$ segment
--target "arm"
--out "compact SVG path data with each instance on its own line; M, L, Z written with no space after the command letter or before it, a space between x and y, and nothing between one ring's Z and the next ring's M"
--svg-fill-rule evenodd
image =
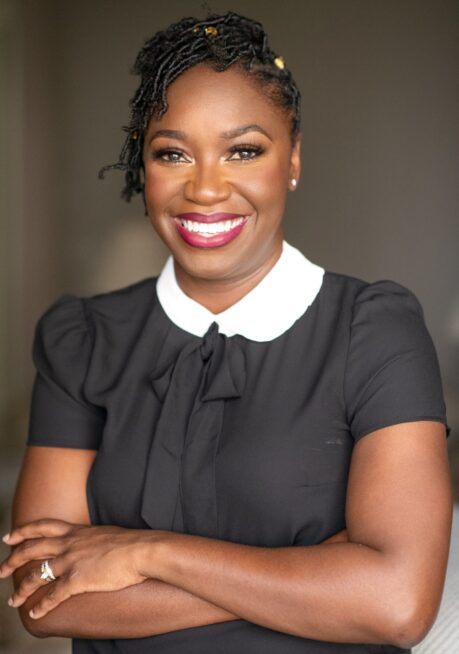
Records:
M235 615L182 589L157 579L151 579L109 592L96 592L86 591L84 595L76 593L39 619L31 619L28 611L57 587L56 583L46 584L36 579L37 561L54 555L42 552L42 556L36 557L31 550L45 541L36 534L22 543L22 558L25 564L17 563L13 566L16 592L31 577L35 589L24 594L28 598L19 608L22 621L28 631L38 637L57 636L80 638L139 638L181 629L237 619ZM35 521L44 517L65 520L68 528L90 524L85 492L86 479L95 455L95 451L58 448L30 447L27 451L16 494L13 510L13 527L37 525ZM126 533L132 532L133 539L170 533L148 530L120 530ZM326 542L342 542L347 538L345 530L329 538ZM113 550L115 534L109 533L109 549ZM95 567L90 564L91 574L101 566L99 561ZM89 538L90 554L94 548L93 538ZM7 560L11 561L19 555L19 549ZM4 562L0 571L0 576L6 575ZM113 567L108 571L112 578ZM68 524L70 520L77 525Z
M269 628L303 637L327 641L388 644L409 648L421 640L433 624L439 607L446 569L452 517L452 501L444 426L438 422L421 421L391 426L374 432L359 440L354 449L350 472L346 510L346 520L349 542L323 544L307 547L266 548L249 546L184 534L170 534L159 544L143 544L138 555L138 565L142 573L181 587L247 620Z
M340 642L388 643L407 648L420 641L430 628L437 613L444 581L451 528L451 489L443 426L437 422L420 421L402 424L375 431L359 441L354 449L349 482L347 506L348 543L330 543L307 547L262 548L170 532L143 532L129 550L127 560L136 578L152 577L182 588L249 621L301 637ZM60 601L52 593L41 603L43 612L48 611L69 595L83 591L91 576L91 566L85 556L74 562L61 562L61 570L67 570L67 577L60 581ZM73 573L85 568L88 577L76 578ZM85 543L82 551L89 552Z
M150 579L140 584L117 591L88 593L71 597L42 618L35 620L29 617L28 611L49 589L48 585L38 588L19 609L22 622L26 629L37 637L56 636L104 639L144 637L170 631L230 620L238 618L225 610L184 590L156 579ZM94 450L28 446L14 497L12 523L13 528L44 517L52 517L82 524L90 524L85 490L87 477L96 453ZM14 574L15 589L30 570L37 567L37 561L30 561L16 570Z

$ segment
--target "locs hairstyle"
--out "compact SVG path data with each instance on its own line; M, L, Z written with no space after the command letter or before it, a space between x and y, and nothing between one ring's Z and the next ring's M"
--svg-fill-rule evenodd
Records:
M135 193L143 193L143 160L142 156L145 132L152 117L160 118L168 109L166 94L169 84L187 69L204 62L216 71L223 71L232 66L237 66L242 73L250 77L266 95L267 99L284 110L290 123L292 145L300 131L300 92L282 58L269 47L266 33L260 23L230 11L223 15L211 14L202 21L193 17L186 17L171 25L164 31L158 31L151 39L147 40L137 56L132 72L140 76L140 84L130 102L131 112L129 125L123 127L127 135L117 163L103 167L98 173L101 179L107 169L125 170L125 185L121 193L122 198L129 202Z

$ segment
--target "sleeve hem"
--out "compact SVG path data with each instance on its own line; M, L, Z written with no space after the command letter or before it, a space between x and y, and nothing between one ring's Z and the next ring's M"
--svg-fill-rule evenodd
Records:
M57 447L65 449L76 449L93 450L98 451L99 448L97 443L80 443L69 441L67 441L64 444L60 438L59 441L53 441L53 439L31 438L26 439L26 446L53 447Z
M446 429L446 438L448 438L451 431L451 429L448 425L444 417L434 416L425 416L407 417L390 419L388 420L355 433L351 432L353 438L356 441L373 432L390 426L411 422L428 421L433 421L442 423Z

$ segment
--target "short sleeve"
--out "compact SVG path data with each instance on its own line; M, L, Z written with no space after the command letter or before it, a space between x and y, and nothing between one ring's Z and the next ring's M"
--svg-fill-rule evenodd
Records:
M398 423L423 420L432 420L444 423L449 436L439 365L433 342L425 325L422 308L416 296L408 289L392 281L379 281L365 286L356 296L350 330L350 335L344 382L344 397L351 434L356 441L371 431Z
M32 356L36 369L36 373L32 393L27 444L88 449L98 449L105 420L105 412L103 408L91 404L85 396L84 385L92 351L92 331L86 316L84 299L71 295L64 295L54 302L39 319L36 325L32 351Z

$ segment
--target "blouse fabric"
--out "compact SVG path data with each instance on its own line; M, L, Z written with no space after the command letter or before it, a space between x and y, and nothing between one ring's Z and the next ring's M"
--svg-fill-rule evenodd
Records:
M126 528L170 530L255 546L284 547L314 545L344 528L347 479L353 447L358 440L376 429L406 421L431 420L447 423L437 356L417 298L410 290L392 281L368 282L322 269L284 242L282 256L258 286L227 311L214 315L183 293L177 283L171 258L158 279L152 276L120 289L87 297L66 294L57 299L37 321L32 355L37 371L33 388L27 445L97 449L85 489L92 524L115 524ZM393 653L410 652L393 646L333 643L302 638L240 619L175 631L144 638L107 640L73 639L72 654L300 654Z

